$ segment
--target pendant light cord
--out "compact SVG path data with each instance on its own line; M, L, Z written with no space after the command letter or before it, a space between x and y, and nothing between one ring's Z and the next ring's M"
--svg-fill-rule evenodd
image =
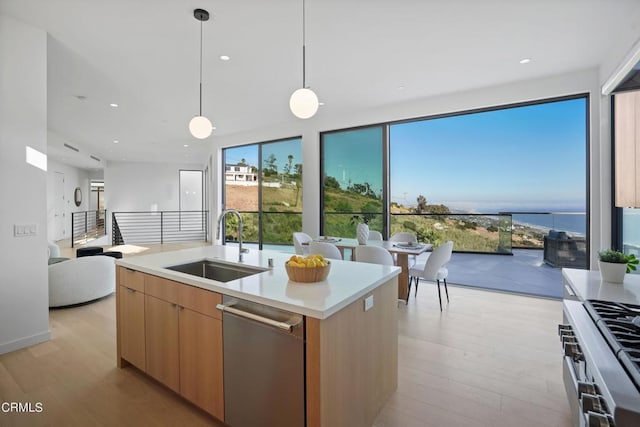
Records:
M202 33L203 35L202 24L202 20L200 20L201 27L200 30L200 76L199 93L200 97L199 112L200 110L199 115L202 116L202 64L203 40Z
M303 44L302 50L303 62L303 83L302 87L306 89L306 77L305 79L306 73L306 51L305 53L306 47L306 34L305 15L306 17L305 10L305 0L302 1L303 4L302 11L303 18L302 20Z

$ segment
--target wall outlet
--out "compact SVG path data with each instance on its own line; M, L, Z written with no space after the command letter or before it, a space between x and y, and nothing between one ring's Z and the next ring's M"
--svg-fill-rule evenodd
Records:
M36 236L38 231L37 224L14 224L14 237L21 237Z
M374 299L373 295L369 295L371 296L366 297L364 301L364 311L367 311L373 308L374 303Z

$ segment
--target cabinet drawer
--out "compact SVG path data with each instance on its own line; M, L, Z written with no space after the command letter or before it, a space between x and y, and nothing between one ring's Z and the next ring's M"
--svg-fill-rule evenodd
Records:
M183 307L188 308L195 311L218 319L222 319L221 311L216 309L216 305L222 302L221 294L192 286L186 285L182 285L179 287L178 300L178 304Z
M163 278L151 275L145 275L145 292L147 295L151 295L168 302L173 303L178 303L178 289L183 286L176 282Z
M118 267L118 284L122 286L142 292L146 291L145 290L144 285L144 280L145 274L138 271L133 270L123 267Z

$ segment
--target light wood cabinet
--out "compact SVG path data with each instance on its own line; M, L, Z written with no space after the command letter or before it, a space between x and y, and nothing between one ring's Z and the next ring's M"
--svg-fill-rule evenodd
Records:
M118 266L117 273L117 330L118 366L123 367L130 363L217 418L224 421L223 361L221 312L214 307L223 300L220 294Z
M117 312L118 326L117 330L118 344L118 366L122 367L124 358L124 366L128 362L142 370L146 370L145 326L145 296L142 292L123 286L118 286L117 299Z
M224 420L222 338L222 321L186 308L181 308L179 320L180 338L180 394L209 413L222 420Z
M615 132L614 136L615 152L615 207L640 207L640 91L632 91L615 94Z
M176 392L180 392L179 359L179 306L175 303L165 301L150 295L145 296L145 314L146 362L146 372L151 376Z

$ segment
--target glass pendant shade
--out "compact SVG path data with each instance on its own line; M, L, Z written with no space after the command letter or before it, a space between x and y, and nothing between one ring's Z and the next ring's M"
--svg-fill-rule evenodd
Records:
M204 139L210 136L212 132L213 128L211 121L207 118L203 116L194 116L189 123L189 129L192 135L196 138L200 139Z
M298 118L305 119L312 117L317 111L319 107L319 101L317 95L310 89L302 88L295 91L290 98L289 104L291 112Z

